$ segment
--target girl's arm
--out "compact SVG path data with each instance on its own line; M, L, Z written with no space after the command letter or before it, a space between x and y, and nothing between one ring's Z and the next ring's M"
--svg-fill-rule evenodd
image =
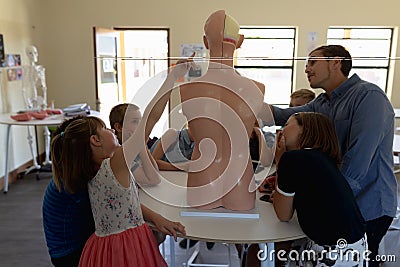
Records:
M140 166L133 171L133 175L136 182L140 185L156 185L160 183L161 181L157 165L154 160L149 151L146 147L139 154L142 164L142 166Z
M181 223L177 222L173 222L165 218L159 214L146 207L145 205L141 204L142 213L145 220L154 224L158 231L163 233L166 234L173 236L175 241L177 241L178 233L179 233L184 236L186 233L185 228Z
M292 218L294 211L293 202L294 194L288 194L284 192L279 189L278 178L278 172L279 162L282 155L286 150L286 146L285 139L281 131L277 133L275 144L276 144L275 158L277 169L276 181L276 185L275 189L272 194L272 200L275 211L279 220L282 221L288 221Z
M131 136L120 148L118 148L110 160L111 167L116 178L122 186L129 187L130 181L130 172L129 167L141 150L145 148L145 140L147 140L150 133L156 123L160 118L170 97L171 92L174 87L175 81L184 75L188 70L191 64L187 62L177 64L168 75L166 79L159 90L151 100L149 104L146 107L143 113L143 117L134 133Z
M293 205L293 201L294 197L292 196L286 196L281 193L284 193L280 191L277 184L277 186L272 196L273 200L273 205L278 218L281 221L288 221L292 218L294 211Z
M150 151L147 147L146 152L147 154L150 162L153 167L157 170L159 170L158 167L158 166L155 160L150 152Z
M160 170L180 170L177 168L172 164L168 162L162 160L162 158L167 150L173 145L177 142L178 134L179 134L177 130L173 129L168 129L160 138L160 139L157 143L152 153L153 156Z
M277 167L283 153L286 152L286 147L285 138L281 131L279 131L278 133L277 131L275 142L276 147L275 150L275 154L274 159L275 157L275 163Z

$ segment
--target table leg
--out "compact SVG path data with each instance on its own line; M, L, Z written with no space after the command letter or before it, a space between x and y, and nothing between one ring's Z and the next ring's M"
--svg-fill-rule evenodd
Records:
M229 243L225 244L228 246L228 266L231 266L231 255L230 244Z
M173 236L169 236L170 242L170 265L171 267L175 267L175 244Z
M160 244L161 246L161 253L164 259L166 258L165 243L165 241Z
M275 253L271 253L274 249L274 243L272 242L268 242L270 243L259 243L259 246L260 250L263 250L263 255L259 255L262 257L261 263L261 267L275 267Z
M185 257L186 261L185 266L188 267L189 265L190 258L189 255L190 243L190 239L186 239L186 246Z
M50 132L47 126L44 126L44 130L45 148L45 161L41 164L43 165L47 165L53 163L50 160Z
M11 142L10 129L11 131L11 125L7 125L6 138L6 147L5 160L5 164L4 189L4 193L6 193L8 192L9 168L9 153Z
M28 135L27 137L31 152L33 159L33 166L32 166L27 169L26 169L25 173L29 173L31 171L35 169L40 169L40 165L37 162L36 155L33 142L33 138L31 132L30 126L27 126L28 131Z

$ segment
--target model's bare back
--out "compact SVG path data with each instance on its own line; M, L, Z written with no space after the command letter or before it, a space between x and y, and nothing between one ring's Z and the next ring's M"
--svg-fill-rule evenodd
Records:
M192 156L193 164L188 175L188 204L206 209L222 206L234 210L248 210L254 207L255 192L249 192L249 185L254 175L249 154L249 138L253 129L257 114L262 107L264 86L257 87L254 82L237 74L233 69L211 69L201 78L181 87L180 91L183 111L188 120L195 146Z

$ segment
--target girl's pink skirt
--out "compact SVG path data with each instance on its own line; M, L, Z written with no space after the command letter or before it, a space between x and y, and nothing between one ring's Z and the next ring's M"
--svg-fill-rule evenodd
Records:
M120 233L102 237L98 237L93 233L87 241L81 256L79 266L84 267L103 267L126 267L133 266L137 267L141 266L146 267L152 267L167 266L167 264L160 253L154 236L149 226L146 223L138 227L132 228Z

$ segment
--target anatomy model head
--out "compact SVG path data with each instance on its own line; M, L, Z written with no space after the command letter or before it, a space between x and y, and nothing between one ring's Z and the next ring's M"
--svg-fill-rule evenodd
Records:
M206 47L211 50L211 49L222 46L221 44L227 45L228 44L232 45L234 49L239 48L243 42L244 36L239 34L240 26L236 20L229 15L223 10L218 10L210 15L206 21L204 27L204 35L203 39Z
M36 63L38 60L38 52L36 47L31 45L26 48L26 55L27 55L29 60L31 63L32 64Z

